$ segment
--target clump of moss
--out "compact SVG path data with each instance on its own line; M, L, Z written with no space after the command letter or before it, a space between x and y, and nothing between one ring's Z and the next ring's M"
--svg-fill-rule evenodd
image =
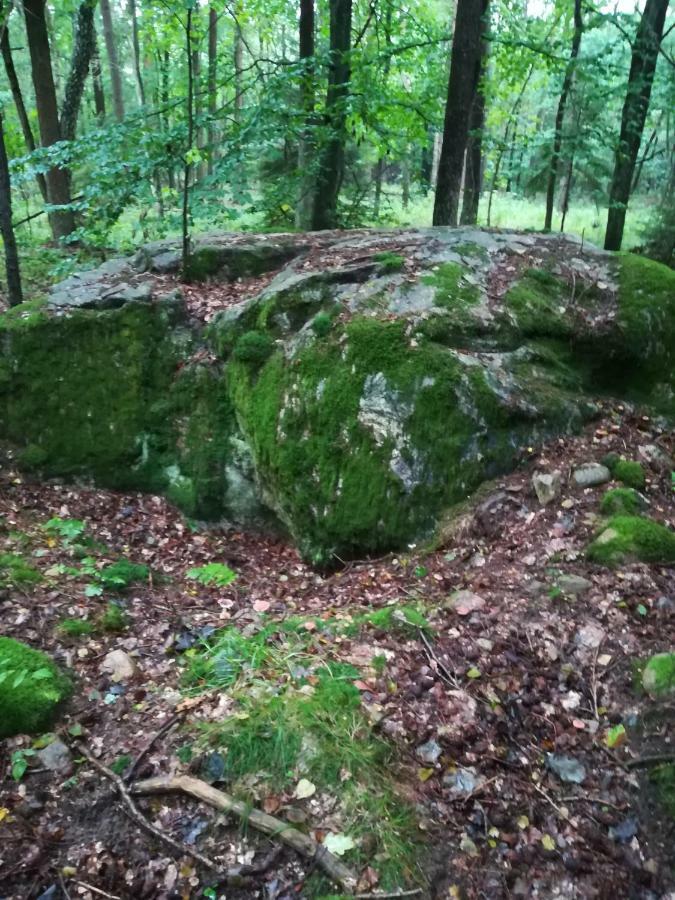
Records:
M675 652L656 654L649 659L642 673L642 685L647 692L657 696L671 693L675 691Z
M255 368L261 367L269 357L273 351L274 343L272 339L268 334L258 331L250 331L243 334L237 341L234 347L233 354L234 359L247 364Z
M476 285L471 283L468 277L469 273L465 267L456 263L443 263L431 274L422 278L423 283L436 287L435 300L435 305L455 311L461 310L465 311L479 302L480 298L480 293Z
M645 472L641 464L635 461L624 459L619 459L611 469L613 477L629 487L640 489L644 487L645 483Z
M519 331L526 335L542 337L566 338L572 335L573 327L566 309L565 286L563 282L550 273L543 270L529 269L523 275L507 292L504 298L505 310L511 314Z
M397 604L384 607L374 612L365 615L357 620L358 624L369 625L379 630L389 631L416 632L420 629L424 631L429 631L430 627L427 619L423 613L415 606Z
M590 560L602 564L612 566L631 558L646 562L659 563L675 563L675 532L651 519L634 516L614 516L607 523L604 529L588 547L587 555Z
M76 618L66 618L61 620L58 626L59 631L68 636L76 638L93 634L96 631L94 623L86 619Z
M100 626L103 631L111 633L118 633L123 632L127 627L130 620L120 605L110 602L107 606L99 621Z
M72 693L72 683L47 655L11 638L0 637L0 739L15 735L45 732L54 724L63 705Z
M399 271L403 268L405 261L404 257L399 254L394 253L390 251L385 251L374 254L373 258L379 265L382 272L386 274L394 273Z
M638 515L646 506L645 502L638 492L631 488L612 488L605 493L602 499L600 507L602 513L607 516L618 515Z
M333 317L328 312L319 312L314 318L311 323L312 330L319 337L324 337L330 332L333 322Z
M0 555L0 587L15 587L27 584L34 584L42 581L42 575L38 570L26 562L24 558L17 554L5 553Z

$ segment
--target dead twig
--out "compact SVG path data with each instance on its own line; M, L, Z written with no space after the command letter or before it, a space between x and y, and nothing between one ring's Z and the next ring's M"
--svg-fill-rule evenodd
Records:
M640 757L626 761L624 764L627 769L640 768L644 768L662 764L675 763L675 754L659 754L655 755Z
M76 743L76 748L98 771L114 784L132 819L145 830L180 854L190 856L198 862L221 877L226 878L228 874L212 861L195 850L169 836L151 824L135 804L121 777L116 774L95 758L89 749L84 744Z
M75 884L83 887L87 890L104 897L109 898L109 900L123 900L118 895L114 895L106 892L101 889L94 886L85 882L79 880L74 882Z
M128 784L132 783L134 775L147 755L154 746L181 718L182 713L177 713L168 720L164 724L146 744L131 765L129 771L124 780Z
M591 672L591 692L593 707L594 719L599 722L600 718L597 696L598 689L597 676L597 664L600 648L604 640L604 634L595 649Z
M462 690L462 686L442 662L438 658L424 631L420 628L418 632L423 643L430 661L434 663L442 679L449 685L458 690Z
M353 894L357 883L357 877L339 859L314 840L281 820L251 807L247 804L238 800L198 779L186 776L148 778L132 786L132 793L140 795L152 795L177 792L181 792L200 800L222 811L235 814L244 822L259 831L275 838L292 848L302 856L315 861L333 881L340 885L345 893Z
M388 892L362 893L354 895L355 900L394 900L394 898L398 898L414 896L421 894L423 889L418 888L416 889Z

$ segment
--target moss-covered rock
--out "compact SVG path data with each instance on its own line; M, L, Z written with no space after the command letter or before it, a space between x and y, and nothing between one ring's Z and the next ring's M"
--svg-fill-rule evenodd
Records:
M612 488L605 493L602 499L600 507L602 514L608 516L625 514L633 516L638 514L646 508L646 502L638 492L631 488Z
M642 683L645 690L652 695L661 696L675 692L675 652L657 654L651 657L643 670Z
M12 444L19 464L49 475L92 478L101 485L162 492L191 516L267 526L280 520L310 559L323 562L404 546L429 537L445 508L462 501L483 481L510 469L525 446L577 429L597 411L596 397L610 393L675 409L674 274L650 261L606 254L554 236L509 234L471 229L431 229L406 232L315 236L310 256L302 238L210 236L196 244L194 277L232 278L284 267L254 296L219 313L209 325L189 321L178 298L158 303L149 282L114 285L115 309L105 309L108 285L91 273L79 283L67 282L48 305L27 304L0 316L0 439ZM176 247L163 242L138 256L146 280L176 263ZM132 280L134 262L107 262L104 277ZM616 495L602 507L606 513L637 512L628 495ZM627 461L632 472L614 471L629 486L638 485L634 465ZM80 308L68 307L71 288Z
M615 462L611 469L613 477L629 487L639 489L644 487L645 483L645 471L641 464L635 461L625 459L621 458Z
M661 524L647 518L621 515L610 518L602 531L589 546L587 553L589 559L598 563L611 566L633 559L654 563L675 563L675 532Z
M72 692L72 685L69 679L47 655L11 638L0 636L0 739L19 734L32 734L47 731L54 723Z

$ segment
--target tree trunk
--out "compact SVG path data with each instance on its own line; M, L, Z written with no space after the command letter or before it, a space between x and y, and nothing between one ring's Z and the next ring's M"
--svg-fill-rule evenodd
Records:
M243 89L243 51L244 47L242 31L239 21L239 17L243 11L243 4L240 0L235 7L234 55L235 89L234 118L237 124L241 124L241 114L243 107L244 96Z
M391 33L392 21L392 2L387 2L385 11L384 24L385 43L388 51L384 62L383 68L381 89L385 94L387 90L387 82L389 75L391 63L391 57L390 52L392 41ZM386 158L380 155L376 164L375 175L374 219L378 220L380 212L383 179L386 171Z
M669 0L647 0L633 46L631 63L626 96L623 108L619 141L615 157L615 164L610 191L608 216L604 247L608 250L619 250L621 246L627 208L633 176L649 104L654 74Z
M90 0L83 0L77 13L74 43L70 69L65 89L60 121L60 128L62 139L67 140L75 140L77 120L90 63L93 54L95 41L94 22L94 7Z
M479 79L472 105L469 126L469 135L466 148L464 189L460 224L475 225L477 221L482 182L482 148L483 132L485 124L485 80L487 72L489 45L485 39L488 25L488 18L485 14L481 20L482 31Z
M325 122L328 135L321 157L316 186L313 216L313 228L317 230L337 227L337 207L344 167L345 131L350 75L349 53L351 42L352 0L330 0L330 63L325 114Z
M11 190L9 164L4 139L2 112L0 107L0 232L4 246L5 264L7 283L7 298L10 306L18 305L23 300L18 253L12 222Z
M295 215L296 228L307 231L312 226L315 182L313 175L313 131L315 108L315 74L313 61L315 53L315 21L314 0L300 0L299 33L299 57L303 65L303 75L300 87L300 104L304 120L298 150L299 192Z
M554 138L548 176L546 200L546 207L544 229L548 231L552 226L552 221L555 191L561 147L565 110L569 94L573 81L576 62L582 38L583 26L581 4L582 0L574 0L574 29L570 54L566 69L556 114Z
M128 12L131 23L133 55L135 77L139 103L141 106L145 106L146 101L144 84L142 76L140 46L136 4L136 0L128 0Z
M192 18L193 12L192 7L188 7L186 27L186 58L188 78L187 104L188 143L183 172L182 217L182 273L184 278L188 278L189 273L190 253L191 239L190 241L189 193L190 175L191 169L190 152L192 148L194 137L194 92L193 71Z
M100 57L95 29L93 39L94 40L91 63L91 68L93 87L95 111L100 125L105 119L106 112L105 101L105 95L103 86Z
M217 138L215 118L217 110L217 59L218 37L218 14L212 2L209 9L208 42L208 111L209 115L207 141L208 145L208 160L207 171L208 175L213 175Z
M13 61L10 45L8 27L0 28L0 45L7 77L27 149L30 154L36 149L35 139L25 105L20 84ZM47 202L47 189L45 176L41 173L36 173L36 181L44 202Z
M480 75L483 17L487 15L488 0L458 0L454 32L442 145L439 164L433 216L433 225L457 225L460 192L465 153L469 129L469 118Z
M46 0L24 0L24 10L32 76L35 92L37 112L42 146L49 147L61 140L61 136L56 93L53 77L50 49L45 14ZM49 204L53 206L66 206L70 204L70 182L68 170L55 165L46 172L47 193ZM57 210L49 213L49 219L54 239L57 240L71 234L75 227L73 210Z
M109 0L100 0L100 8L103 25L104 39L109 63L113 108L118 121L123 120L125 114L121 74L118 57L111 9Z

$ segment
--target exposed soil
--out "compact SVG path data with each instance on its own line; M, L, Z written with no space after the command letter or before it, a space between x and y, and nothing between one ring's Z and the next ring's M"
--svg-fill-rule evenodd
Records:
M266 620L306 615L316 655L361 667L361 702L381 734L396 745L401 793L416 805L428 854L408 886L431 898L666 898L675 888L675 827L654 801L647 769L627 767L628 761L645 754L673 752L672 708L650 719L651 702L636 689L636 662L671 645L675 618L675 569L634 563L612 570L587 563L583 552L598 524L599 502L606 485L583 490L567 479L575 464L600 460L610 449L640 460L640 447L652 443L673 455L675 439L655 422L628 409L606 407L604 418L578 437L560 439L526 453L519 470L491 486L456 519L446 546L426 555L418 548L323 575L311 569L283 539L242 533L227 527L195 530L162 498L27 481L7 463L0 477L0 552L17 552L17 540L41 571L72 562L72 550L47 535L42 526L52 516L85 520L90 534L108 548L101 559L123 556L150 565L153 578L129 591L125 605L132 624L124 633L67 638L55 627L63 617L84 616L105 599L85 596L78 578L53 578L9 592L2 598L3 633L39 646L76 672L78 690L60 729L65 741L76 724L93 753L108 765L125 753L134 758L179 708L183 711L180 723L154 745L137 776L189 770L175 755L201 723L224 713L227 698L210 692L186 709L180 690L183 651L214 629L233 624L251 634ZM279 898L302 897L310 865L286 850L265 873L210 895L202 891L216 879L189 857L179 858L128 820L109 783L75 752L71 772L59 776L32 758L21 781L10 778L10 756L32 740L16 737L0 747L0 893L4 900L66 897L173 898L209 896ZM184 797L137 801L157 826L224 866L260 860L272 845ZM367 636L331 640L313 621L420 599L430 611L431 634L371 630ZM647 467L649 515L675 526L675 505L670 471ZM238 580L224 588L204 588L185 578L187 568L216 560L236 569ZM325 830L325 806L282 793L273 800L277 816L301 808L310 832ZM100 667L110 649L124 649L138 665L134 679L114 685ZM534 470L563 472L562 496L543 508L530 488ZM550 767L548 754L565 755L584 767L584 783L564 782ZM567 596L556 587L561 574L584 576L593 585L580 596ZM485 601L457 611L446 603L451 593L463 588ZM623 722L629 740L609 749L607 730ZM370 664L373 648L389 658L385 674L378 674ZM440 755L430 762L421 745L436 742ZM377 885L377 860L372 869L361 885Z

